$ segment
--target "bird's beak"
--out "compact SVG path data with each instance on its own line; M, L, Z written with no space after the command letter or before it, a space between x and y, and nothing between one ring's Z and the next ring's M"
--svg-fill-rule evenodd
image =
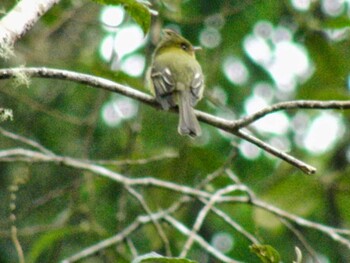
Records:
M202 50L202 47L200 46L194 46L193 49L194 51L198 51Z

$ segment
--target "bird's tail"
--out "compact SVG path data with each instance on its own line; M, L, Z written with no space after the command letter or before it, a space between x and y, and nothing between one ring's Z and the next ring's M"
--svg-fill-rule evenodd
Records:
M178 104L179 108L179 119L178 132L182 135L188 135L192 137L200 136L201 134L201 129L198 121L195 115L194 110L191 105L191 96L190 91L188 91L184 90L179 92Z

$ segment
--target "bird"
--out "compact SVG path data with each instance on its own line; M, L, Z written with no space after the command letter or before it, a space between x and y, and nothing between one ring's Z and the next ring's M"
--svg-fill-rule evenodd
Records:
M153 53L150 67L147 74L147 78L150 90L156 100L165 111L178 106L179 112L179 117L178 130L179 134L194 137L201 135L201 128L194 112L194 108L198 101L202 99L205 86L204 83L204 78L201 66L197 60L195 55L196 51L202 49L192 45L190 41L171 29L163 29L162 36Z

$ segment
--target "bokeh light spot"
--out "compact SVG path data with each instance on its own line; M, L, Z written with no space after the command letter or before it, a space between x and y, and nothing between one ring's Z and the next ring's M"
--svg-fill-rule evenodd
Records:
M206 26L206 27L210 27L218 29L220 29L224 26L225 22L225 18L224 17L221 13L218 13L207 17L204 22Z
M327 113L322 113L314 119L310 125L304 138L303 142L306 149L315 154L321 154L327 151L341 138L344 133L344 125L340 116L335 114Z
M99 51L100 55L104 61L108 62L111 60L113 52L113 45L114 39L113 35L108 35L102 40Z
M286 133L289 127L289 119L287 115L285 113L281 112L277 112L268 115L254 123L253 126L259 130L259 132L271 133L275 134L279 134L281 135Z
M141 76L144 70L145 66L145 58L143 55L137 54L126 58L122 63L121 68L125 73L129 75L134 77L138 77Z
M266 65L270 62L272 55L272 51L270 47L267 42L263 39L259 37L253 36L247 36L244 40L244 48L247 54L251 59L257 63L262 65Z
M208 27L201 31L200 36L200 42L203 47L208 48L210 49L215 48L220 44L222 39L221 36L220 32L217 29Z
M114 44L114 48L119 57L121 58L125 55L131 53L142 46L143 45L145 41L142 30L138 25L132 24L121 28L116 34Z
M282 26L278 26L274 31L272 35L272 40L275 44L281 42L292 42L292 34L290 30L290 29L287 28Z
M134 100L124 97L117 97L105 103L102 108L102 118L105 123L109 126L111 127L115 127L119 125L124 119L128 119L132 118L137 114L138 110L138 105Z
M118 26L123 22L125 14L125 12L123 8L119 6L107 6L102 8L101 14L100 18L102 23L105 25L105 29L111 31L115 31Z
M253 88L254 95L257 97L261 97L262 98L268 103L272 102L272 101L274 97L274 91L272 85L266 82L258 82Z
M344 0L323 0L322 2L321 0L321 5L323 12L330 16L337 16L341 14L344 10L345 6Z
M228 57L225 61L223 65L223 69L224 73L228 80L234 84L239 85L243 85L247 82L249 75L248 70L245 65L242 61L238 59L233 57Z
M291 2L295 9L299 10L300 11L307 11L309 9L311 2L311 0L291 0Z
M211 242L213 247L214 247L223 253L227 253L228 252L233 248L234 242L233 238L230 234L223 232L219 232L214 235Z
M252 96L248 97L244 104L245 110L247 114L252 114L268 106L268 105L267 101L263 98L259 96L253 94Z
M256 23L253 33L247 36L244 40L243 46L246 53L253 61L261 66L270 74L276 85L279 90L287 94L292 94L295 90L297 84L304 82L312 75L314 69L308 55L308 53L304 46L294 42L293 39L293 30L283 26L278 26L274 29L269 22L261 21Z
M239 147L238 147L240 152L244 157L245 158L249 160L254 160L258 158L261 154L261 149L254 145L249 142L242 140L239 145Z
M304 79L308 74L309 76L310 66L311 66L308 58L306 50L301 46L297 44L290 42L284 41L276 44L276 46L272 63L269 65L268 70L275 81L278 88L284 91L289 91L294 90L296 83L297 79Z
M255 36L260 37L264 39L267 39L271 37L273 32L273 27L271 23L263 20L264 21L259 21L254 27L253 31Z

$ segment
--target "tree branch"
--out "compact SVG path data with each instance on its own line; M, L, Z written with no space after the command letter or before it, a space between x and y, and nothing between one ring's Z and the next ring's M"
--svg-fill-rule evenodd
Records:
M186 235L192 235L193 239L206 249L212 249L202 242L203 240L195 233L209 211L214 209L214 203L246 203L256 207L260 208L303 227L315 230L321 232L350 249L350 240L341 235L346 235L350 236L350 230L344 229L340 229L313 222L293 214L269 204L256 198L254 193L245 185L241 183L231 176L232 180L238 184L232 188L220 190L214 195L204 191L187 186L177 184L152 178L129 178L100 166L88 163L68 157L64 157L18 148L0 151L0 161L6 161L6 158L11 157L19 158L18 161L22 161L25 156L25 161L32 162L52 162L61 164L78 169L87 170L99 175L107 177L124 185L124 187L134 185L153 186L178 192L184 195L190 195L200 199L204 198L205 206L201 215L197 219L198 226L194 228L193 235L186 227L186 230L173 221L175 227ZM242 196L223 196L221 191L234 190L234 188L247 192L248 197ZM158 220L156 214L154 214L153 220ZM181 206L182 201L175 203ZM169 217L164 217L168 221ZM152 222L152 217L148 219Z
M251 115L244 117L234 123L235 127L240 128L245 127L269 114L279 111L283 110L298 109L325 109L329 110L334 109L338 109L342 110L346 109L350 109L350 101L328 101L306 100L300 100L296 101L289 101L277 103L271 106L265 108Z
M211 197L211 194L205 191L199 190L186 186L177 184L170 182L157 179L151 177L137 178L129 178L116 172L110 170L104 167L98 165L87 163L83 161L77 159L55 155L49 155L39 152L21 148L13 148L9 149L0 151L0 161L7 161L7 158L16 157L20 157L16 161L36 162L51 162L58 163L64 165L68 167L72 167L78 169L87 170L99 175L106 177L112 180L120 183L126 186L138 185L151 186L159 187L186 194L193 196L209 198ZM9 161L15 161L15 159L13 159Z
M0 20L0 48L9 47L13 47L14 43L29 31L40 18L42 16L54 5L58 3L61 0L22 0L17 3L17 5Z
M344 229L336 228L324 225L319 223L313 222L298 216L290 213L284 210L267 203L256 198L236 196L233 197L221 197L217 202L228 203L234 202L241 203L249 203L253 206L260 208L273 214L278 217L286 219L300 226L307 228L316 230L323 233L331 238L335 241L344 245L350 250L350 240L345 238L340 235L345 235L350 236L350 229Z
M202 237L197 234L194 234L193 237L195 241L209 253L220 260L221 262L230 263L240 263L240 262L228 257L212 246L207 242ZM186 236L190 236L191 235L191 231L184 225L173 217L169 215L165 215L164 218L165 220L180 232Z
M163 242L166 251L166 255L168 256L171 256L171 252L170 243L161 224L157 220L153 218L153 215L151 210L147 204L143 196L130 186L126 186L127 191L133 196L137 199L141 206L144 210L150 217L152 222L155 227L156 230L160 237Z
M0 127L0 134L1 134L5 137L21 142L34 148L45 154L50 155L54 155L54 153L47 149L45 147L38 143L34 141L16 134L9 132L4 129Z
M130 224L116 235L110 238L104 240L96 244L91 246L76 254L62 261L62 263L68 263L77 261L87 257L96 253L108 247L116 244L124 240L129 236L136 230L143 225L150 223L154 220L158 221L164 218L165 216L175 212L181 207L181 203L177 202L177 203L171 206L165 210L155 213L151 215L140 215Z
M246 188L240 185L239 185L233 184L235 185L229 185L224 188L218 190L210 199L200 211L191 230L188 235L188 238L180 254L180 257L186 257L192 245L194 240L206 217L209 212L214 206L217 201L221 196L237 190L245 190Z
M254 144L260 148L279 158L296 167L297 167L305 173L308 174L313 174L316 172L316 168L313 167L290 155L275 148L246 132L241 130L237 130L234 134Z
M29 77L49 78L73 81L79 83L113 92L119 93L151 106L160 110L160 106L153 97L137 90L106 79L86 74L78 73L66 70L43 68L12 68L10 69L0 69L0 79L5 79L16 78L17 75L24 74ZM240 120L234 121L224 119L199 111L195 111L198 120L233 134L252 143L266 151L300 169L307 174L313 174L316 170L314 167L310 166L290 155L281 151L251 135L249 135L239 130L241 128L248 125L256 119L260 118L274 111L278 110L280 106L276 108L272 107L256 115L248 116ZM341 102L341 107L339 106L335 107L334 103L327 107L332 107L345 109L350 108L350 102ZM315 101L304 101L302 106L306 107L308 105L315 105ZM290 102L289 108L296 102ZM177 112L177 109L172 109L172 112ZM323 102L318 102L319 106Z

